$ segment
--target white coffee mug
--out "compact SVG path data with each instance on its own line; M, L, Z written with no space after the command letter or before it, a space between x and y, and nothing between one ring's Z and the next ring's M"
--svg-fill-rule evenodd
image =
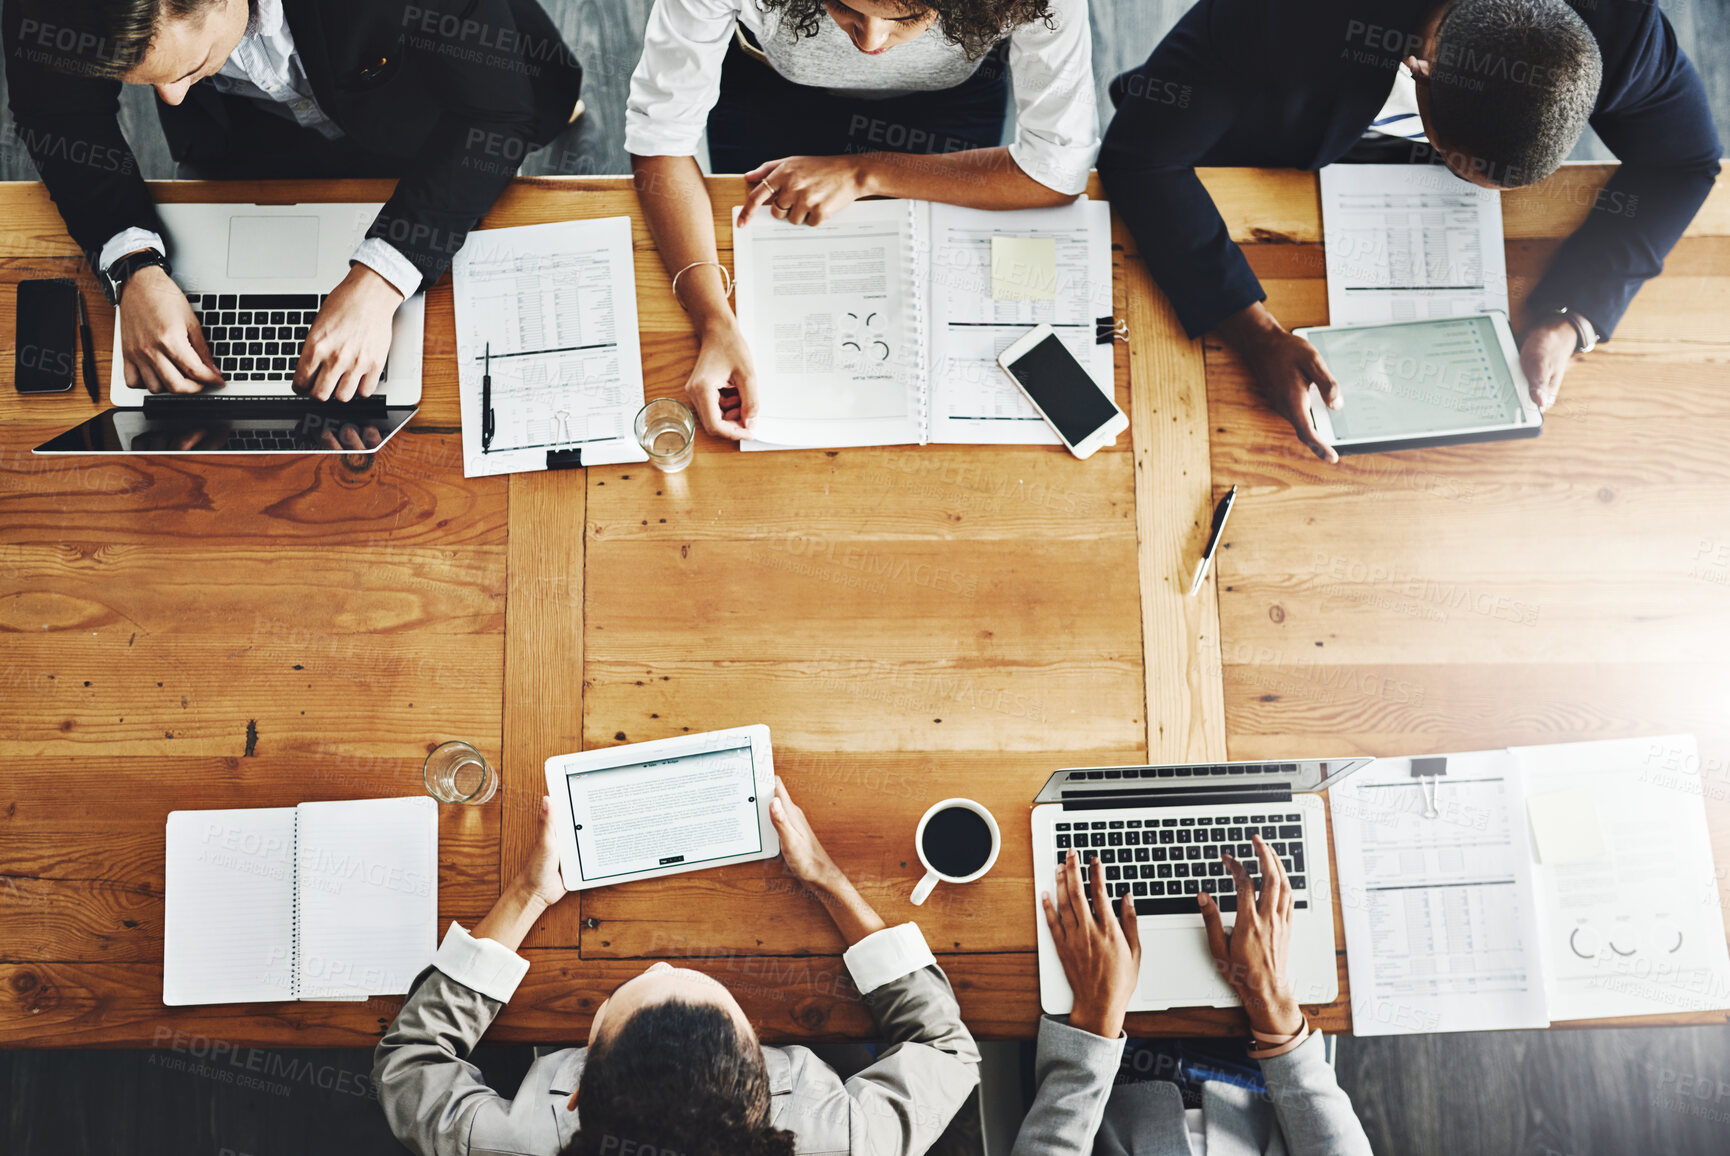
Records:
M965 798L949 798L936 803L926 811L919 822L915 836L915 848L920 862L926 869L926 874L914 889L910 900L913 905L923 904L939 881L966 883L976 880L988 872L997 860L1001 846L1000 832L994 817L983 805ZM928 824L935 815L951 808L966 809L982 818L989 832L991 844L989 853L982 866L966 875L953 875L942 872L929 861L924 846L924 838Z

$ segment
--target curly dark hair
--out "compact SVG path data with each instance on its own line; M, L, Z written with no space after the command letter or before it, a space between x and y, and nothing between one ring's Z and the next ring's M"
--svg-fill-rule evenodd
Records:
M695 1156L794 1156L795 1136L768 1123L771 1093L761 1047L742 1038L731 1016L716 1006L670 1001L641 1008L602 1041L590 1047L578 1087L579 1132L565 1149L564 1156L619 1156L624 1152Z
M1048 0L891 0L906 14L935 12L938 25L946 39L959 46L973 59L979 58L1018 27L1038 21L1051 25L1054 16ZM824 19L828 18L825 0L755 0L762 10L780 13L782 21L798 36L816 36Z

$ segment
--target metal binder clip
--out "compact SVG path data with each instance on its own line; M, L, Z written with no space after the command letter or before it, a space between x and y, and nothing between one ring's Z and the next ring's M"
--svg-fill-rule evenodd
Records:
M553 441L555 446L569 446L573 441L570 430L570 425L572 416L571 412L565 409L560 409L553 414L554 432Z
M1127 344L1129 343L1129 328L1127 320L1118 320L1113 327L1112 334L1116 340L1120 340Z
M1437 788L1439 777L1446 773L1447 761L1445 757L1412 758L1410 772L1413 778L1418 780L1426 804L1423 817L1432 820L1440 816L1437 806Z

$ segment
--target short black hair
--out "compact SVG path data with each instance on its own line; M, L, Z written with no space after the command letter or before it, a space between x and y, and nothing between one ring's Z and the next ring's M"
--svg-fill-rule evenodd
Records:
M563 1156L615 1156L638 1152L685 1156L794 1156L794 1134L769 1124L770 1089L761 1047L741 1036L731 1015L715 1005L670 1001L642 1007L589 1049L578 1089L578 1131Z
M1580 138L1596 103L1602 73L1601 56L1591 31L1564 0L1456 0L1444 15L1437 30L1429 83L1429 107L1439 149L1466 154L1491 182L1505 188L1536 183L1556 170Z
M87 77L118 80L133 70L145 57L159 30L167 22L189 17L201 17L223 0L26 0L19 48L32 54L31 58L58 72Z

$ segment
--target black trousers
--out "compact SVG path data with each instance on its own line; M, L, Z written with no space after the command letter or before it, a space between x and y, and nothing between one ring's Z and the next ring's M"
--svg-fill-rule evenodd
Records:
M952 88L883 99L841 97L825 89L793 83L742 50L735 39L724 60L719 98L707 121L711 168L714 173L745 173L767 160L793 155L829 156L882 151L937 154L1001 145L1008 97L1005 43L989 52L971 78Z

